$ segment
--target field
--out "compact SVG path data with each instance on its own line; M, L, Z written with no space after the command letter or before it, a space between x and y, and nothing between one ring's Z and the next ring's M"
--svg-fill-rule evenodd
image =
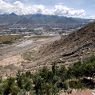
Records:
M0 43L3 44L10 44L17 40L18 39L19 39L23 36L19 35L0 35Z
M54 36L42 35L34 35L28 38L29 40L34 39L35 40L42 39L46 39L54 37Z

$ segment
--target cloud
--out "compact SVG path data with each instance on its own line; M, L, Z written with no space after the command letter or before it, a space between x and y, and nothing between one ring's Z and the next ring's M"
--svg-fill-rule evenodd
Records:
M95 19L95 15L91 16L88 18Z
M62 5L64 4L57 4L59 5L55 5L55 8L54 13L58 15L62 15L73 16L85 16L86 12L85 14L85 10L82 9L78 10L77 10L73 8L67 8L69 7Z
M72 8L70 8L66 6L63 5L65 4L58 4L50 7L42 5L27 5L23 3L19 0L20 1L16 1L12 3L9 3L3 0L0 0L0 12L1 14L5 13L9 14L14 12L15 13L18 15L22 15L33 14L39 13L47 15L54 15L63 16L67 16L80 17L85 16L85 10L81 9L79 10Z

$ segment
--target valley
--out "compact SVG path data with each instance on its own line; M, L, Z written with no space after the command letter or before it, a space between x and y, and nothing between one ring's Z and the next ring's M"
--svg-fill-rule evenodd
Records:
M19 24L13 24L7 25L7 24L0 28L0 74L1 82L0 89L5 89L5 92L6 91L5 87L1 87L8 84L2 84L6 81L9 83L11 79L13 79L10 87L8 86L9 89L11 89L11 86L16 87L15 89L17 90L15 95L24 91L25 90L26 95L32 95L26 93L31 93L34 95L64 95L64 94L69 95L78 95L78 93L80 93L84 95L88 93L91 95L95 91L91 89L93 88L94 90L95 86L95 80L94 76L95 70L95 22L93 22L87 23L90 21L85 22L86 20L85 21L81 22L81 26L77 21L78 27L75 23L71 25L70 21L66 26L62 27L64 25L57 23L56 26L54 22L51 26L51 24L39 24L33 24L33 27L27 25L29 24L26 23L31 23L28 25L32 25L31 22L27 21L27 18L25 23L23 19L20 23L20 27ZM52 94L50 92L46 92L50 89L52 92ZM39 94L36 93L36 90L39 90ZM38 88L35 89L36 85L39 85ZM65 18L66 19L70 20L71 22L71 18ZM44 19L47 19L46 15ZM80 91L80 89L83 89L83 91ZM43 94L45 93L50 93L48 94ZM84 90L85 87L86 90Z
M95 10L95 0L0 0L0 95L95 95Z
M4 67L2 68L6 68L6 67L11 65L19 67L18 66L22 64L20 63L24 63L25 60L23 58L23 54L30 51L32 52L33 50L35 54L38 50L36 49L45 44L47 44L53 42L60 39L60 35L56 35L54 36L26 36L21 38L21 39L10 45L7 44L7 45L0 47L0 66ZM12 71L9 73L8 71L8 75L10 75L10 73L14 72ZM26 61L25 64L22 65L27 65L27 63ZM22 69L20 67L16 70L18 71L18 69ZM29 58L31 56L30 54ZM5 73L6 75L6 70ZM8 69L10 69L9 67ZM3 74L4 76L4 73Z

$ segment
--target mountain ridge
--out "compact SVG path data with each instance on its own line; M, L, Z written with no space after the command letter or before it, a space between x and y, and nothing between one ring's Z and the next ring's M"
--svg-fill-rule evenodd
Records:
M14 13L10 13L12 14L4 14L0 15L0 23L7 24L15 24L13 23L20 24L30 24L28 23L33 24L48 24L53 23L54 25L54 23L58 24L63 23L65 24L68 23L66 24L71 23L80 23L81 24L90 22L89 21L89 19L75 18L62 16L52 15L44 15L40 14L26 15L17 15ZM26 20L27 22L27 23L23 21Z

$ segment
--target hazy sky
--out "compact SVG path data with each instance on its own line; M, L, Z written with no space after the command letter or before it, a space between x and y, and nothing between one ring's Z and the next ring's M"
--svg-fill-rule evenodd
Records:
M90 18L94 18L95 16L95 0L0 0L0 13L11 13L13 12L19 15L26 14L32 14L39 13L51 15L68 16L77 17Z

